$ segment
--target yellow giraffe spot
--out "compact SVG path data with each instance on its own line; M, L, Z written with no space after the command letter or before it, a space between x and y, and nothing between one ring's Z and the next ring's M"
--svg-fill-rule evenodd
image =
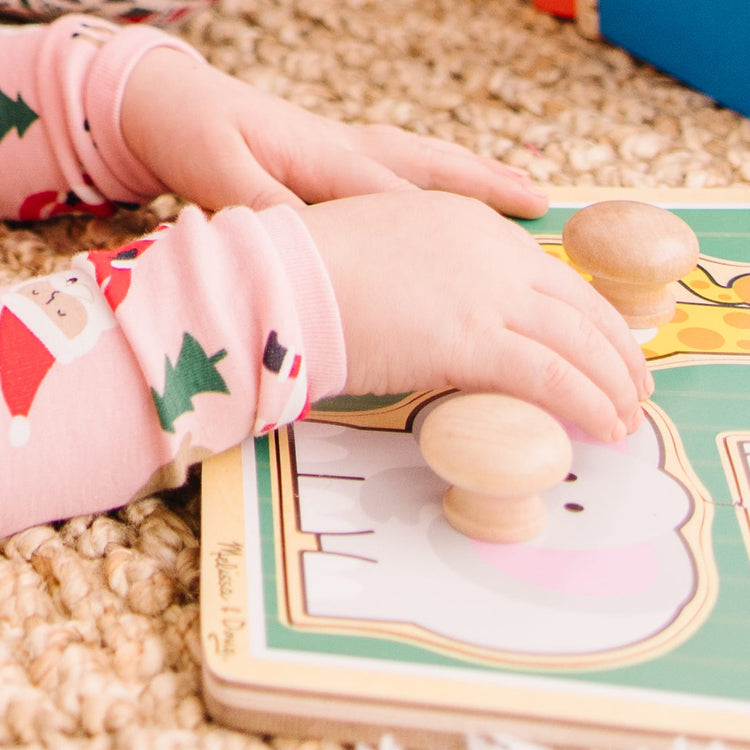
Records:
M741 329L746 329L750 328L750 312L735 311L724 314L723 318L724 322L731 327Z
M685 345L693 350L706 351L714 351L721 348L725 342L725 338L718 332L707 328L699 327L690 327L681 329L677 333L677 339Z

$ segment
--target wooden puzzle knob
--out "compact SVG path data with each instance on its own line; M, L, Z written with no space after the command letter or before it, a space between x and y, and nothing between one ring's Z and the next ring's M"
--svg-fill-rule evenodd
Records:
M563 244L570 259L583 270L591 274L593 286L619 310L631 328L652 328L667 322L675 315L675 301L668 284L681 278L697 265L699 245L696 235L687 223L668 210L636 201L614 200L593 204L575 213L565 224L562 235Z
M452 485L444 495L444 513L453 527L472 538L495 542L517 542L529 539L538 534L545 522L544 505L537 494L561 481L569 474L572 458L572 447L566 432L556 420L536 406L507 396L491 394L469 394L456 397L441 404L425 418L420 435L420 446L426 462L436 473Z

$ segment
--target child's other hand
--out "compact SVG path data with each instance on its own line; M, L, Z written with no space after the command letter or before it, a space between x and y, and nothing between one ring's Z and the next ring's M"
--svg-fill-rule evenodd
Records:
M321 117L257 89L170 48L158 48L148 52L135 67L126 85L121 120L124 136L133 154L170 190L210 210L243 203L258 210L281 202L297 206L355 195L418 188L443 190L473 197L506 214L528 218L540 217L547 209L548 201L523 171L477 155L460 146L387 126L346 124Z
M535 403L585 429L590 434L602 440L618 440L637 427L643 417L638 401L650 395L653 385L642 354L621 317L569 266L545 253L528 233L476 201L445 193L417 192L354 197L299 209L328 267L342 316L348 363L347 391L351 393L397 393L448 385L467 390L507 393Z

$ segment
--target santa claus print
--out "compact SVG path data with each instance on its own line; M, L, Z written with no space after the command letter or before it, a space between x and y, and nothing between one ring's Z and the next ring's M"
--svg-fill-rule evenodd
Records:
M167 225L161 225L152 234L129 243L113 250L98 250L89 252L85 257L93 268L97 282L104 293L112 309L115 310L125 298L130 287L131 273L138 259L155 241L155 233L165 230Z
M61 215L72 213L85 213L100 217L109 217L115 212L115 204L105 198L94 188L93 183L88 175L83 174L79 185L66 191L52 190L41 191L27 196L19 208L19 220L24 221L33 221L46 219Z
M55 364L66 364L92 350L102 332L116 325L112 311L92 278L81 272L62 272L21 284L0 298L0 391L11 418L9 437L12 446L21 447L27 443L30 435L30 413L36 393L47 374Z

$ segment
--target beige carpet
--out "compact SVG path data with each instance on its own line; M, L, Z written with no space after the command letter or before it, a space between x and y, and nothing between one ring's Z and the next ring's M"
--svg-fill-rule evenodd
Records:
M709 99L632 60L625 52L578 36L575 26L535 12L525 0L229 0L195 18L183 33L217 65L264 88L332 117L391 123L451 139L526 168L542 183L560 185L729 186L750 184L750 121L713 105ZM335 744L249 737L220 728L206 718L200 692L198 589L199 505L196 481L184 491L165 498L151 498L110 516L78 518L58 527L35 528L3 542L0 566L0 746L147 750L151 748L273 748L293 750L339 747ZM71 220L21 229L0 226L1 283L50 269L73 251L117 242L175 211L175 201L165 196L147 210L108 222Z

